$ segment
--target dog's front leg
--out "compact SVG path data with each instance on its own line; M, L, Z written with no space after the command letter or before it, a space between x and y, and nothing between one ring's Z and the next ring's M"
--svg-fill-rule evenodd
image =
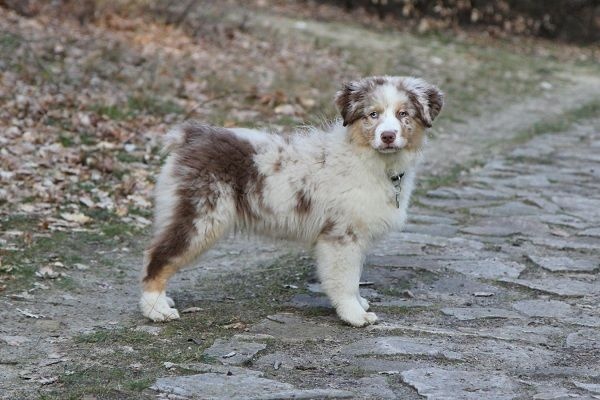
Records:
M321 239L317 243L315 248L318 266L318 272L322 287L334 306L339 317L344 321L354 326L363 326L377 322L377 316L371 312L366 312L364 307L359 300L359 283L364 257L362 249L356 241L339 239L337 240Z

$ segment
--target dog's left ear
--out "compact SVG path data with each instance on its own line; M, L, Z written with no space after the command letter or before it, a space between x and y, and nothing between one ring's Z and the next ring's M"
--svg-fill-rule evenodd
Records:
M404 85L407 89L410 99L417 111L417 116L426 128L431 128L433 121L439 114L443 106L444 100L444 94L439 88L421 79L415 78L407 78L404 83Z

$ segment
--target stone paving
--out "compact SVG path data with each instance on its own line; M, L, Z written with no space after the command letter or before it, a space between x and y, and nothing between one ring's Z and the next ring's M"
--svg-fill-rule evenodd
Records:
M372 251L367 260L361 290L382 322L360 330L341 325L317 284L311 284L289 302L299 311L272 315L253 326L244 334L217 341L205 352L223 366L195 365L196 376L160 378L153 387L161 397L186 398L263 398L481 399L600 399L600 282L598 278L600 260L600 123L596 122L567 133L539 136L502 157L495 157L451 186L439 188L415 199L410 221L404 232L392 234Z

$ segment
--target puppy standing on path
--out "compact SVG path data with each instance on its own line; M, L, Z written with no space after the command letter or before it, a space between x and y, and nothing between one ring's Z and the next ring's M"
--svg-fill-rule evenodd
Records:
M439 113L443 104L443 93L436 87L416 77L369 77L345 84L336 96L336 103L344 120L325 131L315 129L286 137L257 130L217 128L193 122L184 123L167 134L167 149L171 151L157 181L154 237L145 255L145 267L140 305L144 315L156 322L180 318L173 302L165 293L168 279L180 268L193 260L232 229L303 241L314 246L321 283L341 319L355 327L377 322L377 315L368 311L369 303L359 295L359 281L365 254L371 244L392 229L399 229L404 224L417 166L425 140L424 133Z

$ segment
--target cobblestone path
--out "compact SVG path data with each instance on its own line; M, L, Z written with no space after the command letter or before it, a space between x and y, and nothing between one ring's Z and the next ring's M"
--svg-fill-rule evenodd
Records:
M193 375L160 378L152 387L162 398L261 398L492 399L600 399L600 283L598 276L600 261L600 123L596 119L565 133L540 135L503 156L495 158L451 184L415 197L406 231L392 235L376 247L367 258L361 291L383 322L361 330L341 325L317 284L311 284L290 300L298 312L274 314L232 338L217 340L206 352L217 364L168 365L195 371Z

